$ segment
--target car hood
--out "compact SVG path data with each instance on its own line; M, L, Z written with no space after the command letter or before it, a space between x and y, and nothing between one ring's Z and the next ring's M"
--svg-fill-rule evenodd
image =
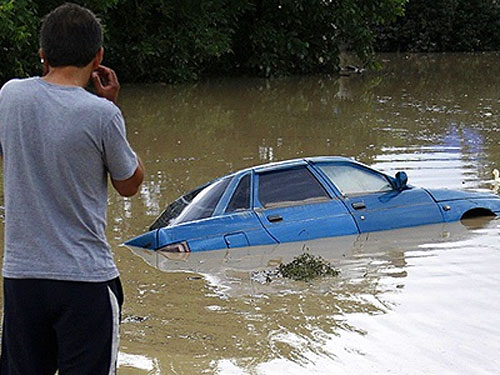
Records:
M468 199L489 198L500 199L500 197L491 193L486 192L468 191L460 190L438 189L425 189L437 202L455 200Z

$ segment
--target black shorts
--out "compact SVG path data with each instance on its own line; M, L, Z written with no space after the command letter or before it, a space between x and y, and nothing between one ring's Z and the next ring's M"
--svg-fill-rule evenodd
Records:
M60 375L107 375L116 373L121 307L123 303L123 294L119 278L99 283L28 279L6 279L4 281L4 316L2 338L2 349L0 363L0 375L54 375L58 369Z

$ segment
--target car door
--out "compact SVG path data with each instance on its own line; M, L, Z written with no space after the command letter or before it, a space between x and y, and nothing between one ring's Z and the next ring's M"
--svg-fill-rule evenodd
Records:
M223 215L219 218L224 224L224 240L228 248L247 246L264 245L276 243L273 237L265 230L256 214L252 208L252 173L248 172L235 178L235 184L231 194L227 197L227 202L223 199L220 205L224 207Z
M191 252L259 245L275 244L276 242L264 228L256 214L251 208L251 171L218 180L206 186L192 199L186 199L187 203L181 212L171 221L171 225L159 229L156 236L157 248L172 244L186 243ZM180 211L175 209L166 212L175 211Z
M256 182L254 188L254 208L264 228L280 243L287 242L307 240L324 237L354 234L358 232L355 222L343 203L336 197L329 193L309 169L307 165L295 165L291 167L282 167L275 169L262 171L255 174Z
M438 223L443 221L442 215L437 205L430 195L423 189L409 186L402 190L395 189L388 176L357 163L341 162L320 162L313 165L330 181L334 188L343 198L346 206L353 216L361 232L366 232L400 228L428 224Z

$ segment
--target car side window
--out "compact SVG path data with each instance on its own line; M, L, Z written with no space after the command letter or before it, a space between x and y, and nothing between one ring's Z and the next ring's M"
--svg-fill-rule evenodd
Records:
M302 166L293 168L262 173L258 175L258 198L260 202L265 208L293 204L308 203L316 201L322 201L331 199L323 187L307 168Z
M352 195L364 194L368 193L381 192L393 190L393 188L388 179L383 175L371 170L360 167L340 164L328 164L324 165L317 165L327 176L335 186L339 189L342 194L347 196Z
M236 188L230 200L225 213L230 213L239 210L245 210L250 208L250 174L247 174L241 179Z

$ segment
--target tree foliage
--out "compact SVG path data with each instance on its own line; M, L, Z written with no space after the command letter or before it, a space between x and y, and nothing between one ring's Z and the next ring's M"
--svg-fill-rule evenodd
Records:
M116 69L122 80L143 82L154 81L172 82L196 80L204 76L216 74L246 74L266 76L328 72L336 72L341 48L352 50L366 63L372 58L375 27L392 20L399 15L406 0L156 0L144 1L132 0L73 0L91 9L101 18L105 26L105 62ZM37 53L40 17L65 1L59 0L0 0L0 47L8 59L0 60L0 80L39 73Z
M239 17L247 8L247 0L212 0L208 1L180 0L157 0L142 2L123 0L108 13L106 18L107 32L107 43L110 62L118 71L130 81L184 81L195 80L214 69L220 58L232 52L232 40Z
M0 51L2 57L0 63L0 79L15 76L21 77L29 74L36 68L38 46L37 37L37 30L39 23L38 16L36 10L30 7L30 0L18 0L0 1Z
M377 49L384 51L420 51L424 52L443 51L479 51L498 50L500 46L500 2L496 0L435 0L431 2L426 0L411 0L406 7L404 16L398 18L395 22L380 28L377 37Z

